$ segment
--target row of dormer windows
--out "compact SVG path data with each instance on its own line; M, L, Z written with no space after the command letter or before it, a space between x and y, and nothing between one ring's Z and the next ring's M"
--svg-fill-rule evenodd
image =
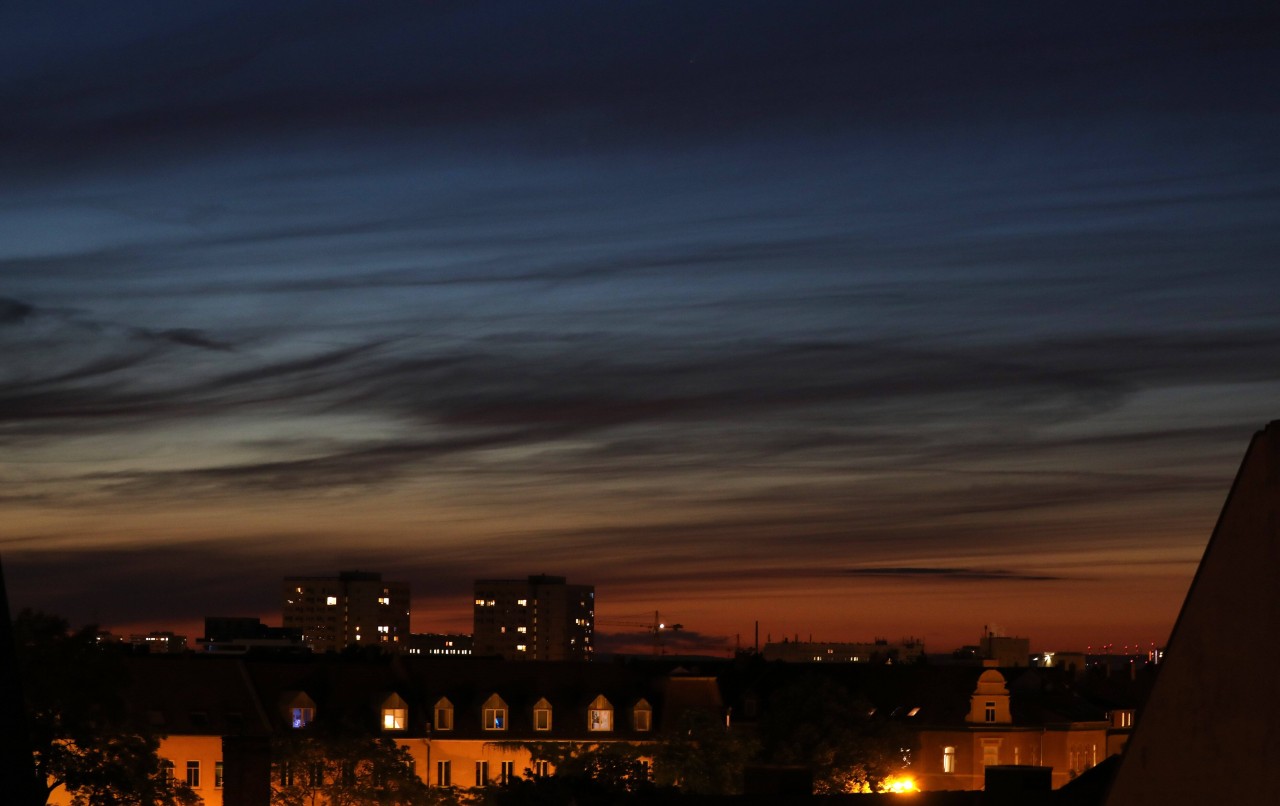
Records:
M599 695L588 705L586 729L592 732L611 732L615 730L615 708L604 695ZM382 730L395 732L408 730L408 706L402 698L393 694L384 701L380 710ZM481 707L482 728L487 731L504 731L508 729L509 706L496 694L492 694ZM286 715L289 725L296 729L307 728L315 719L316 709L313 701L304 694L297 694L286 708ZM440 698L433 707L435 731L446 732L454 729L454 705L446 698ZM638 732L649 732L652 727L652 708L646 700L640 698L631 709L631 728ZM532 722L534 731L551 731L553 722L551 705L544 697L532 706Z

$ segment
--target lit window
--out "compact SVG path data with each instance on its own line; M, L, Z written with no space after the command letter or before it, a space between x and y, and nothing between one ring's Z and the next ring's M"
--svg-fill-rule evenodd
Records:
M611 731L613 727L613 709L608 700L601 695L594 700L589 707L588 714L588 731Z
M527 606L527 599L518 599L517 601L517 605L520 606Z
M517 632L523 634L527 633L527 627L521 626L517 628Z
M437 785L441 787L448 787L452 786L451 777L451 761L445 760L437 761Z
M476 598L475 601L475 605L478 606L484 606L485 602L486 601L482 598Z
M390 597L383 596L378 598L378 603L382 605L390 605L391 602Z
M943 773L954 773L956 769L956 748L953 746L945 746L942 761Z
M480 787L487 785L489 778L488 761L482 760L475 762L475 786Z
M382 712L383 720L383 729L391 731L401 731L406 729L407 717L407 708L384 708Z
M379 633L388 634L390 631L390 627L385 625L379 625L377 628Z
M500 764L500 770L499 783L504 786L511 784L515 778L514 765L514 761L502 761Z
M505 730L506 726L506 708L485 708L483 712L485 730Z
M291 727L297 729L304 728L310 724L314 719L314 709L307 707L296 707L291 710Z
M516 650L522 652L527 651L527 646L524 644L519 644L516 646Z
M193 788L200 788L200 762L197 760L186 762L186 781L187 785Z
M332 606L337 605L338 601L337 596L328 596L326 600L326 605Z
M223 761L216 761L214 769L214 787L219 789L223 787L225 778Z

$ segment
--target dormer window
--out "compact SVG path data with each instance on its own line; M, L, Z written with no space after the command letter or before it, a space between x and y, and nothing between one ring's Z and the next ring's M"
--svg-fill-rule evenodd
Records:
M397 694L393 693L383 701L381 708L381 725L383 731L403 731L407 729L407 702Z
M651 730L652 718L652 708L646 700L642 699L634 706L632 715L633 727L636 732L647 732Z
M487 731L503 731L507 729L507 715L508 711L507 704L495 693L486 700L482 707L483 728Z
M454 709L452 703L446 698L442 698L434 705L434 728L438 731L449 731L453 729L453 719Z
M288 726L293 729L302 729L307 727L315 720L316 704L305 692L295 692L284 692L280 701L280 705L283 716Z
M600 695L592 701L588 709L588 730L595 732L607 732L613 730L613 708L611 704L604 696Z
M551 730L552 722L552 711L550 703L544 698L535 703L533 710L533 726L535 731L547 731Z

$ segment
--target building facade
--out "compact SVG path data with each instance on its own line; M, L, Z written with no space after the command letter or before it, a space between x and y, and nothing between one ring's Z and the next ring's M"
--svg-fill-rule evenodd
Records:
M398 651L410 634L410 588L408 583L384 581L379 573L349 571L334 577L286 577L283 582L281 604L284 629L301 630L303 642L314 652L340 651L351 645L383 645L389 650Z
M477 657L495 656L510 660L583 661L591 659L594 649L595 599L593 585L568 585L565 577L538 575L522 580L479 580L475 581L473 651Z

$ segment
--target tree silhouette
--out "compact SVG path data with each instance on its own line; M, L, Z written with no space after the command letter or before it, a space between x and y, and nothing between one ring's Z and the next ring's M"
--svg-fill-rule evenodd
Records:
M175 780L158 754L160 736L128 721L123 696L128 679L118 656L99 647L97 628L89 626L73 632L66 621L56 616L25 610L15 618L13 625L28 712L38 782L43 785L33 799L34 806L43 806L58 787L65 787L73 806L192 806L202 800L183 782Z

